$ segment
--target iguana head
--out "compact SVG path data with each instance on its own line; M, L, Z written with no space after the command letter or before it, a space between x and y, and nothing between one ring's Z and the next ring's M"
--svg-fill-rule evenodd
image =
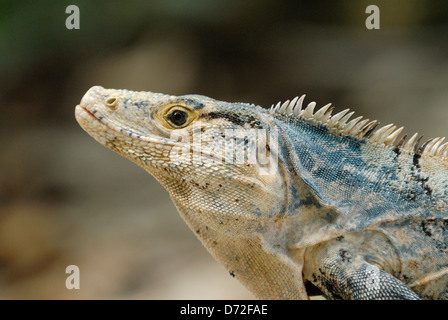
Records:
M269 129L269 117L263 117L266 113L262 108L242 103L234 104L218 101L201 95L172 96L156 93L106 89L96 86L89 90L76 108L76 118L85 131L102 144L141 166L156 178L170 193L174 201L187 220L191 218L185 216L187 211L196 220L220 232L231 233L239 236L256 227L263 219L282 212L285 199L283 182L276 158L276 133Z

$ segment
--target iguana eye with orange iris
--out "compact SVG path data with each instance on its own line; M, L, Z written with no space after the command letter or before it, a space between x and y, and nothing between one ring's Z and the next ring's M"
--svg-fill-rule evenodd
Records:
M176 128L182 128L186 126L191 122L193 117L192 118L191 110L188 109L182 106L175 106L169 110L165 116L166 121L172 126Z

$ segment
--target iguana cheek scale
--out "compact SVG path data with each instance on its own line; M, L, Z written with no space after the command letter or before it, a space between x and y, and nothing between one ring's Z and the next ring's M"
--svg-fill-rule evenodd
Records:
M107 89L96 86L89 90L76 108L75 115L82 128L100 143L141 166L158 180L168 192L182 217L212 255L235 277L257 297L264 299L308 299L309 282L320 289L326 297L337 299L447 299L448 231L448 218L446 206L448 188L447 143L438 137L420 146L415 135L406 141L407 135L394 144L403 129L390 125L376 129L377 122L357 118L350 120L353 113L346 110L333 115L330 103L315 112L316 102L311 102L303 109L305 95L267 109L244 103L229 103L198 95L173 96L157 93ZM266 171L265 164L248 160L260 144L267 153L272 170ZM255 142L247 137L254 133L266 133L266 138Z

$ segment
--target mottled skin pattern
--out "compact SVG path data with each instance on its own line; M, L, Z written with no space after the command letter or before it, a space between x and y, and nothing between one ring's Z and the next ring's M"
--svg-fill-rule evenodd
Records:
M344 133L343 127L331 124L331 117L305 110L301 115L240 103L228 103L197 95L177 96L93 87L86 93L76 111L76 117L81 126L99 142L141 166L158 180L169 193L182 217L212 255L235 277L257 297L263 299L307 299L311 283L331 299L448 299L448 214L447 210L448 160L432 143L433 152L422 147L416 153L413 148L396 146L370 132L357 134ZM219 151L221 138L226 141L224 130L264 129L271 138L264 141L268 156L278 159L276 167L267 174L261 171L262 164L244 162L218 161L210 156ZM196 134L201 134L200 149L204 156L198 161L184 144ZM235 143L246 151L255 146L242 138ZM223 152L225 158L234 154Z

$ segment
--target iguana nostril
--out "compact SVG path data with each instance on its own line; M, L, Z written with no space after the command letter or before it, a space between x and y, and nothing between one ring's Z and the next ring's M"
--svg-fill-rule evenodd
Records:
M110 97L112 98L108 98L105 103L107 107L112 108L110 109L115 110L117 105L118 100L116 99L118 98Z

